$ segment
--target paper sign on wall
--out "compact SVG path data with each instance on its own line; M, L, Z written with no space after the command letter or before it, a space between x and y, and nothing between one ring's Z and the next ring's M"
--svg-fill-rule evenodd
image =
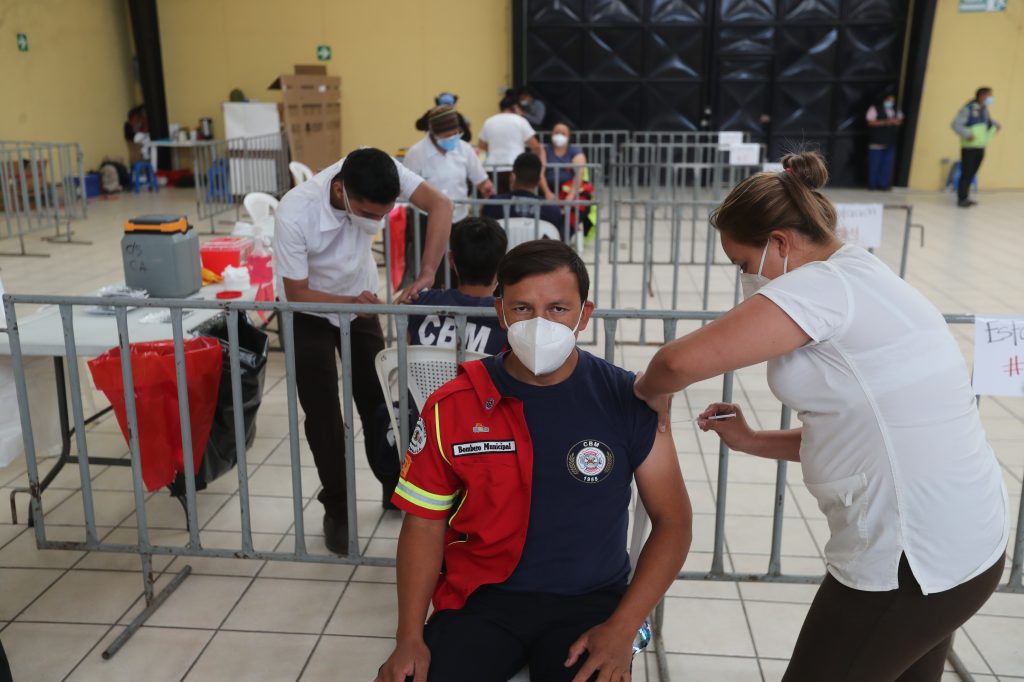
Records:
M718 143L719 149L726 149L732 146L744 143L743 134L742 132L732 131L720 131L718 134Z
M838 235L843 241L860 245L865 248L878 248L881 244L883 217L883 204L835 204L838 215Z
M960 0L959 5L960 12L1001 12L1006 10L1007 4L1007 0Z
M979 395L1024 396L1024 318L997 318L975 317L975 338L973 384L975 393Z
M734 144L729 147L729 165L734 166L757 166L760 162L760 152L761 146L756 143L746 143L742 144Z
M767 162L762 164L762 172L783 172L784 170L782 163L776 162Z

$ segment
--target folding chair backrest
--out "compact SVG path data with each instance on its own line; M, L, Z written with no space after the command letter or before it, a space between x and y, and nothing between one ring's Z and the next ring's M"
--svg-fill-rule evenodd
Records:
M544 220L536 221L531 217L509 217L507 223L503 219L498 221L506 229L508 237L508 248L510 249L521 243L539 238L545 238L557 240L562 239L559 230L549 222ZM539 235L536 231L539 224Z
M243 203L254 223L270 216L271 210L276 211L279 201L273 196L267 193L261 192L250 192L243 198Z
M458 364L455 349L430 346L409 346L407 350L408 384L409 391L418 410L421 410L428 397L436 390L456 377ZM392 403L398 403L398 347L392 347L381 350L375 360L376 371L386 400ZM464 354L466 361L486 358L486 354L468 351ZM399 428L395 410L390 410L393 432L398 435Z
M295 161L289 162L289 171L291 172L295 186L297 186L312 178L314 174L311 168L301 162Z

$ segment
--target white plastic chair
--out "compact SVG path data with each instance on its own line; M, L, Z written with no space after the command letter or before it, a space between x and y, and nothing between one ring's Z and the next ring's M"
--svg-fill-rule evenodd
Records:
M561 235L558 229L548 221L541 220L537 222L533 217L509 217L507 222L503 219L498 221L506 230L508 237L508 248L510 249L519 244L539 238L546 238L560 241Z
M243 205L254 223L258 223L271 215L271 211L275 212L279 204L279 200L269 194L262 192L250 192L243 198Z
M458 364L455 349L431 346L415 346L407 347L408 387L418 410L421 410L426 400L435 390L456 377ZM398 347L392 347L381 350L375 358L375 366L380 383L386 399L393 404L398 401L397 389ZM393 432L396 436L400 432L395 410L389 410ZM488 354L466 351L465 356L466 361L486 358ZM395 391L391 390L393 380Z
M297 186L311 179L315 173L306 165L297 161L293 161L289 163L289 171L291 172L295 186Z

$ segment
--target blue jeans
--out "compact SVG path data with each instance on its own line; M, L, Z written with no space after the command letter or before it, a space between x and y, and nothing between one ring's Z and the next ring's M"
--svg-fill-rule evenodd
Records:
M895 153L895 149L892 145L887 147L878 149L874 148L869 148L868 167L868 185L870 189L888 189L891 185L891 179Z

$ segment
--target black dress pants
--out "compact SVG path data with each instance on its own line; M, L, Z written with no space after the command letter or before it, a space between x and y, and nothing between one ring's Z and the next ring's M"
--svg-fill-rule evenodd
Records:
M961 148L961 171L958 186L958 201L963 202L968 199L970 186L980 167L984 156L984 148Z
M843 585L830 575L826 576L812 603L801 630L783 682L939 682L952 640L953 633L976 612L993 593L1002 575L1005 558L1001 557L992 566L967 582L946 591L923 595L904 555L898 569L899 588L891 591L871 592L854 589Z
M347 521L347 507L344 428L336 360L341 354L340 329L323 317L295 312L294 322L295 366L298 399L305 414L304 429L323 488L318 497L326 512L340 522ZM374 360L378 352L384 348L383 334L378 317L353 319L351 326L352 368L343 368L351 371L354 402L364 429L366 455L372 471L382 485L382 499L389 500L397 482L400 464L395 447L383 447L388 421L384 397L375 370Z

